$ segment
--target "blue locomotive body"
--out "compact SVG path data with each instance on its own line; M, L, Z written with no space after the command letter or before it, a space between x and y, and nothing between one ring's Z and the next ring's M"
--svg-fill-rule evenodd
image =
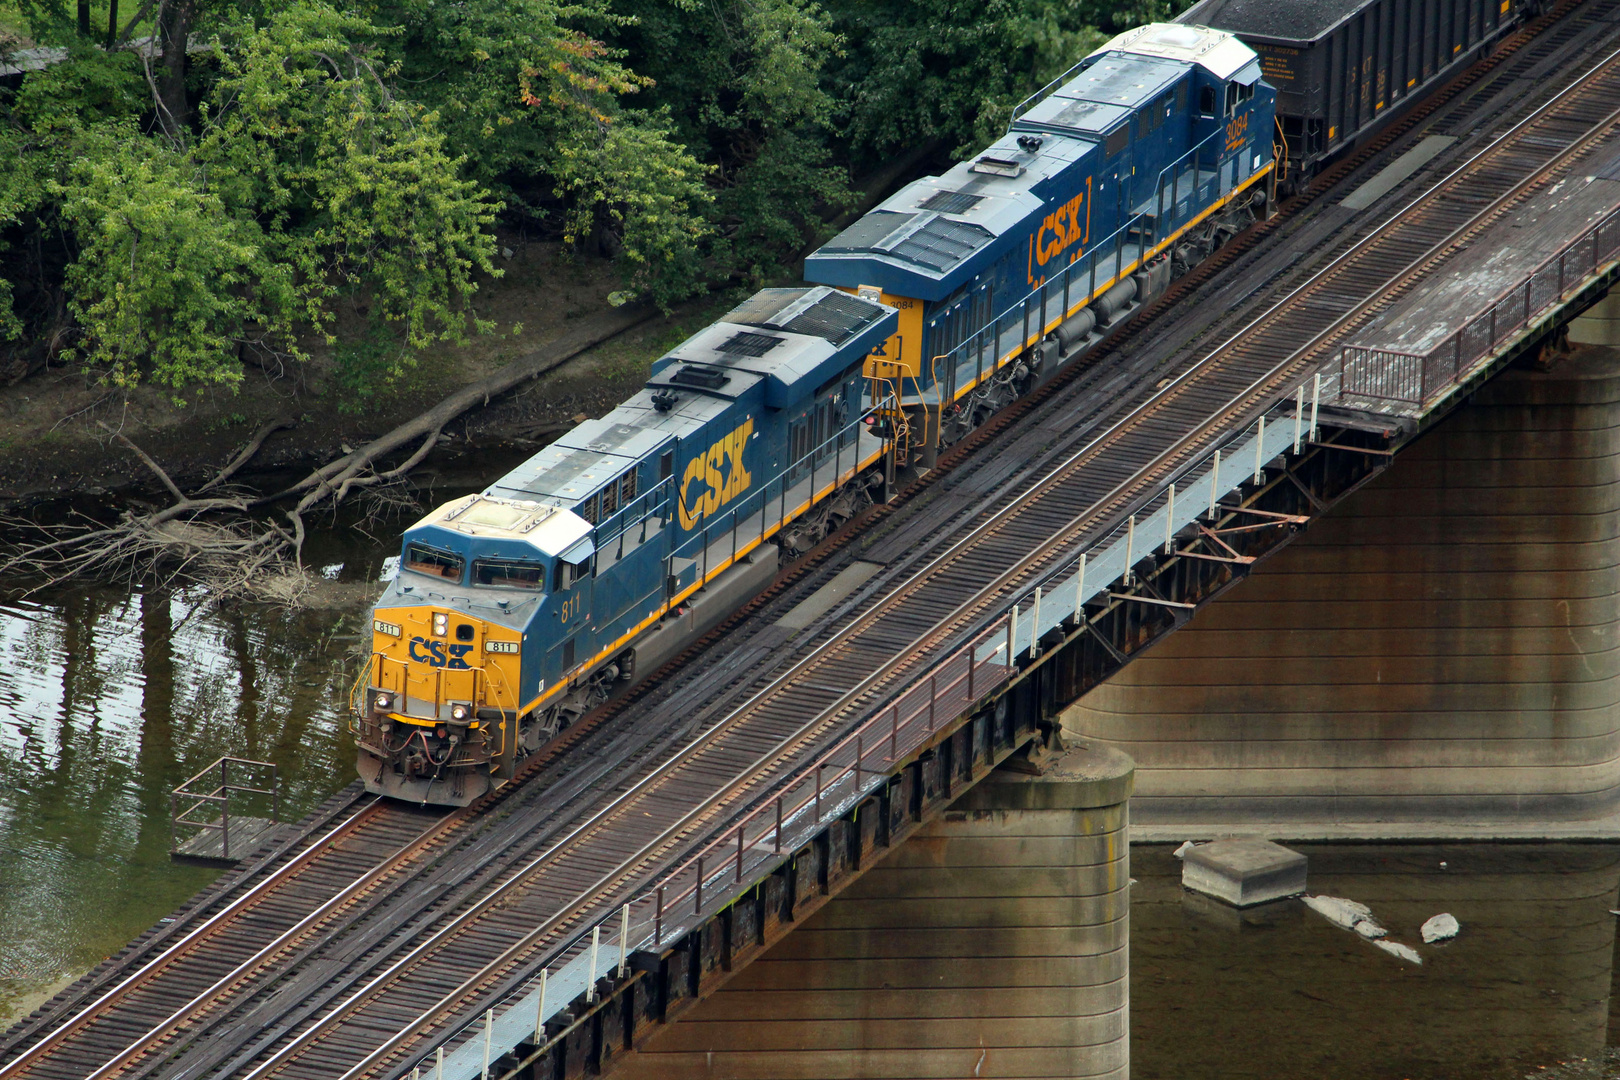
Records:
M1201 27L1155 24L1123 33L1019 107L1007 134L982 153L939 177L919 179L888 199L806 259L806 279L847 289L862 289L898 308L901 324L870 368L932 423L943 419L950 442L950 410L977 403L980 415L959 417L958 435L1006 400L985 399L989 383L1022 358L1039 364L1100 336L1096 332L1162 290L1176 270L1192 264L1243 225L1272 168L1275 91L1263 81L1256 53L1230 34ZM1066 340L1041 351L1040 344L1089 307L1091 326L1072 326Z
M722 614L740 589L755 592L775 574L777 541L798 549L819 537L802 535L805 522L841 502L840 519L861 509L862 477L884 456L885 444L865 426L863 361L895 328L892 308L824 287L765 290L658 361L645 388L601 419L586 421L483 491L439 507L405 532L400 572L373 611L373 656L356 701L361 775L374 790L419 801L466 803L634 670L650 671ZM706 604L690 602L704 588Z
M481 493L440 506L404 533L400 574L373 610L373 654L354 690L359 769L368 789L418 801L466 804L512 773L517 762L633 675L649 673L770 583L781 557L801 553L888 488L895 470L922 463L1064 362L1082 354L1248 218L1271 170L1274 99L1253 51L1228 33L1157 23L1118 37L1018 108L1008 134L970 162L905 187L806 260L811 287L764 290L656 362L645 387L606 416L583 423Z

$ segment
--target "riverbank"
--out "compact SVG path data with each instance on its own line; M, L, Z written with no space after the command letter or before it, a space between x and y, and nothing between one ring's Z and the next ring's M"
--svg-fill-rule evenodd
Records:
M58 366L0 390L0 511L63 498L124 496L137 499L156 487L154 477L110 432L118 431L141 446L186 490L193 489L215 474L269 422L285 419L290 425L272 434L237 479L264 490L294 478L414 417L449 394L565 337L600 324L623 324L626 313L607 302L619 282L610 265L600 260L568 260L557 245L502 238L504 278L485 284L479 295L479 315L496 321L498 332L424 354L407 376L366 396L354 391L366 326L364 310L347 312L334 347L310 345L311 361L295 369L267 370L249 365L240 387L193 393L182 407L161 387L114 388L75 363ZM668 316L649 310L644 321L573 357L550 372L460 417L441 436L441 445L464 450L495 442L542 446L583 416L599 416L634 392L656 357L729 308L730 296L713 296L681 306Z

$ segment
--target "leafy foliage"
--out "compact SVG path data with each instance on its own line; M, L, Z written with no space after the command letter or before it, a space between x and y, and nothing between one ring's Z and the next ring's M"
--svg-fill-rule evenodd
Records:
M113 39L61 0L20 0L32 43L64 49L63 57L0 92L0 338L39 355L74 356L121 387L152 380L180 398L188 386L238 384L244 355L264 353L299 362L309 341L332 341L340 302L367 315L363 341L337 343L341 384L361 395L389 385L421 351L492 329L475 305L480 288L496 277L497 226L549 232L582 256L614 259L632 296L667 305L717 283L760 284L783 275L855 200L853 177L903 150L940 145L962 155L998 135L1015 103L1119 28L1170 13L1182 0L773 0L380 0L349 9L325 0L163 0L125 10L129 25ZM163 45L160 56L129 47L136 26ZM194 49L185 62L164 43L188 40Z
M824 66L841 48L828 13L808 0L728 0L704 4L691 0L629 0L634 22L619 29L618 38L653 83L647 94L674 121L675 136L711 164L712 203L706 208L713 233L707 254L714 266L742 277L751 286L784 272L785 264L824 231L827 216L852 204L848 167L835 159L838 104L823 85Z

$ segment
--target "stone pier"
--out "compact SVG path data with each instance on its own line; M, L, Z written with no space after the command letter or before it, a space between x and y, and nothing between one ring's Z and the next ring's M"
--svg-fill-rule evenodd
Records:
M1038 775L1003 767L963 796L937 821L892 853L714 995L657 1034L619 1066L618 1076L662 1080L702 1078L1052 1077L1119 1078L1129 1076L1128 945L1130 891L1127 801L1133 785L1133 763L1116 749L1072 744L1068 751L1047 758Z
M1510 370L1400 455L1390 469L1161 644L1065 712L1064 725L1073 736L1119 745L1139 764L1133 812L1139 839L1221 832L1238 825L1272 836L1430 837L1620 835L1615 816L1620 795L1620 350L1580 346L1548 371Z

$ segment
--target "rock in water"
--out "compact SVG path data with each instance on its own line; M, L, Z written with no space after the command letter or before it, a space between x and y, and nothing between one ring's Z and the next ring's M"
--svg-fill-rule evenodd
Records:
M1410 947L1398 942L1383 940L1373 941L1374 945L1392 955L1418 965L1422 965L1422 957Z
M1354 924L1353 929L1361 936L1370 940L1384 938L1387 934L1387 930L1374 921L1368 918L1361 918Z
M1460 925L1454 916L1448 913L1441 913L1430 918L1421 926L1421 935L1425 944L1432 944L1453 938L1460 932Z
M1371 911L1367 906L1347 899L1325 896L1307 896L1302 897L1306 905L1336 925L1346 929L1352 929L1359 921L1370 920Z

